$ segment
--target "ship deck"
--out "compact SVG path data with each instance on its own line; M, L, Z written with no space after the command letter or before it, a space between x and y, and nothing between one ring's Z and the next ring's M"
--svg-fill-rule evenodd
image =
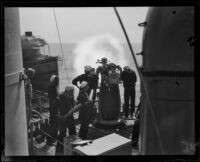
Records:
M29 138L29 143L31 155L49 155L58 156L65 155L64 152L64 144L59 141L58 140L54 146L48 146L46 143L46 137L51 138L51 137L46 130L48 123L49 120L48 101L46 94L42 94L42 95L38 93L38 92L34 94L33 105L33 109L39 112L40 112L41 117L39 118L34 118L34 116L31 120L32 125L31 130L28 130L33 133L31 134ZM132 129L132 127L134 123L134 118L123 119L122 112L121 113L121 118L123 122L123 125L119 127L105 127L107 128L98 127L96 123L98 116L98 112L94 118L94 120L90 123L87 138L89 140L94 140L110 134L115 133L120 135L129 139L131 139ZM80 127L80 123L78 119L78 112L73 114L75 115L74 116L76 124L76 130L77 134L78 134ZM133 148L132 151L132 155L136 155L140 154L137 152L139 152L137 148ZM65 146L68 147L70 146Z

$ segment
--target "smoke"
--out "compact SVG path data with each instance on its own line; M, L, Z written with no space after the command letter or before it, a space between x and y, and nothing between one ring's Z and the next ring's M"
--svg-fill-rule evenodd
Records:
M85 65L89 65L95 68L99 65L95 63L98 61L96 60L105 57L109 60L108 61L112 62L121 66L124 66L126 63L124 55L124 50L118 39L113 36L109 34L104 34L100 35L97 35L84 40L79 43L76 47L74 51L75 57L74 68L77 75L78 75L84 72L84 67Z

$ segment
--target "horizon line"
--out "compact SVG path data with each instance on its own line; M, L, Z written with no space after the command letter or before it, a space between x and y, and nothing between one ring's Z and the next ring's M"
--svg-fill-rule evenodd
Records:
M76 44L81 42L62 42L64 44L68 44L66 43L72 44ZM131 42L131 44L142 44L142 42ZM47 42L48 44L53 43L60 43L58 42ZM128 44L128 42L127 42L121 42L119 43Z

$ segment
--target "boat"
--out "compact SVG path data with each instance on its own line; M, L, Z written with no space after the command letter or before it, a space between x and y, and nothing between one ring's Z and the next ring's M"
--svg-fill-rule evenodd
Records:
M50 49L48 44L44 39L34 36L31 31L27 31L29 32L25 32L25 35L22 35L21 38L22 51L23 59L23 67L26 68L32 68L36 71L34 77L31 81L34 89L35 90L43 92L47 92L48 87L50 83L49 79L53 74L58 75L58 62L61 61L58 56L50 56ZM46 55L45 50L46 45L48 47L48 51ZM42 54L42 50L43 48L43 52Z
M195 155L194 147L195 143L194 128L194 54L194 44L190 42L190 38L194 36L194 7L153 7L148 10L146 21L140 24L144 29L142 47L143 60L144 64L142 68L136 67L141 78L142 86L141 108L140 129L139 155ZM5 123L6 132L5 149L6 155L59 155L60 154L50 153L51 148L47 148L43 141L36 140L37 130L35 131L36 135L34 141L31 141L34 148L34 154L29 154L28 149L28 144L27 131L24 97L23 80L17 80L21 73L22 69L22 54L16 51L20 51L19 38L19 26L18 17L19 11L15 8L6 9L6 34L6 76L5 74L6 82ZM130 139L130 135L132 124L129 128L127 124L124 128L106 129L98 128L91 125L88 140L92 140L93 142L85 142L90 144L92 143L99 138L117 134ZM38 119L34 124L36 128L43 127L41 123L42 119ZM137 66L133 50L126 35L127 40L131 49L136 66ZM32 59L27 67L35 67ZM10 40L10 30L15 37ZM64 145L73 150L69 143ZM77 129L79 131L79 123L76 123ZM20 62L11 61L17 58ZM12 54L13 49L17 55ZM43 131L43 136L46 136L45 131ZM37 62L45 61L41 59ZM188 145L193 147L188 149ZM118 113L115 118L118 119ZM16 111L12 112L15 107ZM24 59L27 57L24 54Z

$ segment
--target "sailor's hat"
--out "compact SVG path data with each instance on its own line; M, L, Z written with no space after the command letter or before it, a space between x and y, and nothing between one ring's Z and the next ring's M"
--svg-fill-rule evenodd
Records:
M128 66L126 66L122 69L126 70L130 70L130 67Z
M54 80L57 76L54 74L50 77L50 82L53 82Z
M85 72L86 71L90 71L91 70L91 66L87 65L85 66L84 67Z

